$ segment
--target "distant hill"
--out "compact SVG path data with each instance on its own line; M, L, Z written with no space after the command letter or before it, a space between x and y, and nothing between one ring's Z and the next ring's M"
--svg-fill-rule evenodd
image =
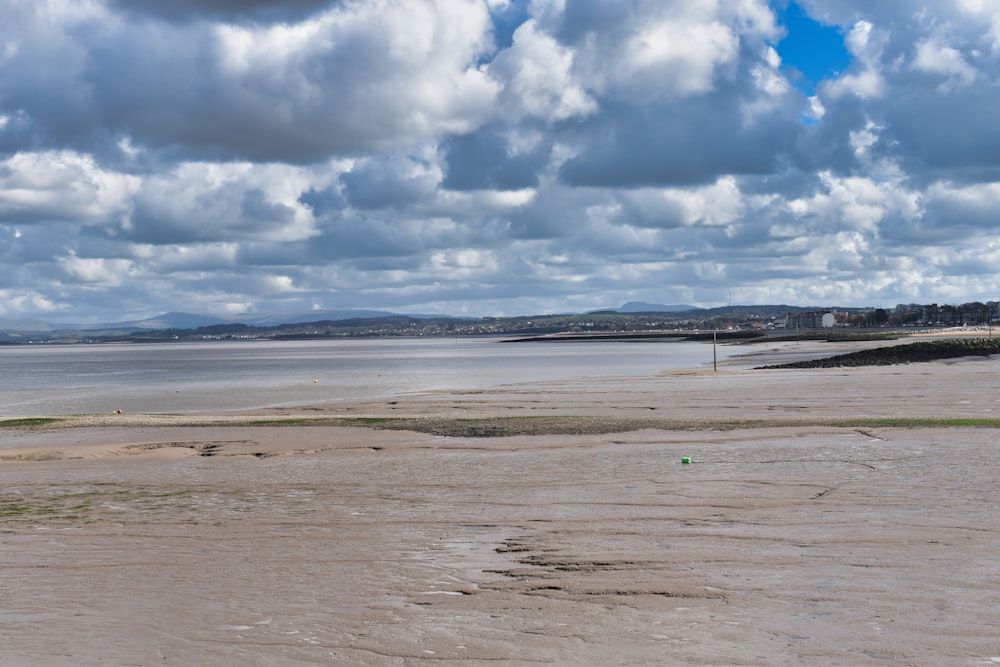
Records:
M178 312L169 312L161 315L143 320L79 327L84 331L113 329L120 330L128 329L141 330L176 329L186 329L227 323L231 321L222 318L197 314Z
M601 309L594 311L589 311L588 314L602 312L634 313L643 312L677 312L699 310L699 308L689 305L668 305L634 301L628 302L617 308L611 308Z
M387 311L367 310L358 309L352 310L313 310L294 313L244 313L227 317L222 317L180 312L170 312L143 320L99 324L74 327L82 331L188 329L231 324L243 324L260 327L265 327L319 321L336 321L349 319L389 317L396 314ZM68 326L59 328L72 328Z
M293 324L322 321L336 321L354 319L368 319L394 316L398 314L387 311L362 309L321 309L290 313L269 314L263 313L246 313L231 317L227 321L231 323L242 323L254 326L277 326L283 324Z
M267 329L281 327L294 327L314 323L328 323L335 328L345 328L381 330L395 327L402 331L425 326L434 332L462 330L485 334L488 329L477 329L475 323L481 320L516 322L523 320L535 320L531 333L538 333L579 325L573 319L600 314L617 317L695 320L720 317L732 320L755 320L781 317L790 312L817 309L783 305L731 306L704 308L681 304L670 305L633 301L619 307L574 314L488 318L393 313L389 311L365 309L329 309L282 313L246 313L235 315L217 316L180 312L169 312L141 320L96 324L59 324L27 319L0 319L0 344L15 344L32 340L63 340L137 336L147 338L159 331L193 331L201 329L218 329L217 333L234 331L240 327ZM494 321L488 330L494 333L498 330ZM289 335L300 335L299 331L288 331ZM863 309L837 309L846 311Z
M8 319L4 318L0 320L0 332L47 332L52 330L53 326L46 322L38 320L20 319Z
M124 335L135 332L175 329L185 330L224 325L244 324L255 327L270 327L323 321L330 322L398 317L398 313L388 311L365 309L324 309L287 313L245 313L224 317L182 312L170 312L144 319L107 323L87 324L63 323L55 324L38 320L16 319L0 319L0 341L20 339L23 334L70 335L75 332L90 335ZM406 316L417 320L442 318L451 319L446 316L410 314Z

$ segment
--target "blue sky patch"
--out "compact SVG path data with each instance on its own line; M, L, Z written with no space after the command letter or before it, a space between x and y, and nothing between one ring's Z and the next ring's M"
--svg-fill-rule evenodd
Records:
M491 10L491 16L493 23L495 41L498 48L503 49L509 48L513 42L513 34L519 26L531 17L528 10L528 0L513 0L501 11Z
M815 94L817 86L822 80L835 77L847 69L852 59L844 44L844 33L839 27L824 25L810 17L802 6L795 2L789 2L783 8L779 2L774 7L780 23L785 27L786 35L774 46L782 60L782 67L792 84L805 95L810 96Z

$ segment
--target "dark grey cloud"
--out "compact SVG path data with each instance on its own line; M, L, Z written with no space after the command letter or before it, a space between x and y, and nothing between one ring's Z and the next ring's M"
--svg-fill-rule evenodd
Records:
M323 217L330 215L335 214L348 206L348 202L340 188L328 187L317 190L313 186L299 196L299 201L313 211L316 216Z
M710 182L725 174L765 174L774 172L783 160L788 160L801 126L795 119L779 116L766 118L749 125L744 123L738 104L727 95L712 95L658 108L615 107L614 112L588 122L579 131L590 138L583 152L564 164L560 174L571 185L618 187L660 185L694 185Z
M305 18L320 10L341 4L340 0L175 0L168 2L155 0L112 0L112 5L127 12L151 16L170 21L189 21L197 19L213 19L229 21L293 21Z
M638 3L622 3L617 6L611 3L593 2L566 3L566 4L556 28L552 31L561 41L573 44L588 38L597 36L610 41L617 41L628 34L628 25L635 20L641 21L645 18L641 12L637 14L636 10Z
M574 237L587 227L586 211L590 206L597 207L613 205L613 201L600 193L582 189L578 190L550 187L540 192L530 204L507 214L505 219L509 222L512 234L516 239L531 240L565 239ZM576 215L570 216L564 215L567 210L573 210Z
M238 239L255 239L273 232L280 236L280 230L293 223L295 212L290 206L268 200L266 194L258 187L248 187L238 182L211 189L171 192L175 188L183 187L183 183L172 181L163 184L161 189L148 191L134 200L127 225L116 227L116 233L132 242L159 245L222 242Z
M400 208L417 204L432 196L437 184L437 177L427 171L427 165L408 160L372 160L359 165L349 172L341 176L346 204L363 209Z
M106 144L128 139L135 147L156 151L165 159L244 160L307 163L321 161L333 155L378 152L431 137L444 130L476 126L479 115L489 113L494 87L471 61L490 48L490 19L484 8L445 5L412 14L406 2L381 8L357 2L329 12L338 3L247 3L243 9L268 20L246 25L232 25L208 20L189 23L126 21L132 13L112 19L97 9L89 18L67 13L63 22L44 20L41 13L21 12L23 34L12 34L0 87L0 111L6 119L0 147L8 152L66 146L98 156L113 153ZM131 3L131 8L171 7L162 12L186 16L197 8L206 18L236 10L238 3ZM462 31L447 30L450 21L479 19ZM405 39L396 37L407 21L414 33ZM296 17L295 6L318 11ZM268 12L288 9L289 15L269 18ZM432 106L423 97L436 86Z
M538 183L538 173L547 163L549 157L545 147L539 147L527 154L512 155L510 148L504 138L496 133L482 131L465 135L450 137L444 142L446 176L442 183L443 187L456 190L474 190L479 189L512 190L537 187Z
M275 223L288 223L294 216L295 212L291 207L269 201L263 190L259 188L251 188L244 193L240 209L240 215L242 219L268 224Z
M0 261L5 268L0 274L0 278L8 287L20 284L31 285L31 278L24 282L24 277L30 275L29 267L36 266L43 271L48 267L53 255L53 239L59 239L58 247L62 249L73 247L78 241L80 235L76 225L62 223L37 226L19 227L15 225L0 225ZM39 275L39 284L45 283Z
M363 216L347 216L331 219L323 223L320 236L308 242L308 257L311 263L320 263L338 259L355 260L361 258L407 257L421 254L425 249L425 242L416 230L405 228L383 219Z
M880 134L880 144L887 155L900 159L908 172L942 174L976 173L985 168L1000 169L1000 133L996 132L997 120L994 105L1000 97L1000 80L987 86L958 90L948 95L934 94L920 95L918 104L914 106L912 99L894 100L884 109L882 119L885 129ZM993 178L996 174L987 172L984 178Z
M146 26L135 32L121 32L90 52L84 76L88 86L98 93L88 111L98 127L103 126L134 139L138 146L163 152L167 159L238 159L298 162L313 162L334 153L361 150L364 137L353 135L350 124L354 119L334 113L324 114L317 105L299 101L309 83L301 78L251 71L239 79L221 70L217 39L209 27ZM357 84L351 81L354 66L347 61L342 76L312 82L330 91L340 87L358 90ZM194 41L188 48L176 50L177 43L190 39Z
M270 269L276 267L289 267L309 265L314 265L310 260L312 253L310 245L308 241L286 242L250 241L240 244L236 256L237 264L248 268L259 267Z

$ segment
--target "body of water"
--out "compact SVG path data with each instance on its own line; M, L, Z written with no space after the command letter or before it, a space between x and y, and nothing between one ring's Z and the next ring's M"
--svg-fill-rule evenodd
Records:
M4 416L24 416L104 413L119 410L143 413L212 412L398 396L407 393L444 389L464 389L583 376L645 375L668 369L703 368L712 364L712 345L704 343L530 343L502 344L491 338L376 338L372 339L328 339L313 341L230 341L186 343L17 346L0 347L0 410ZM719 360L747 349L718 346Z

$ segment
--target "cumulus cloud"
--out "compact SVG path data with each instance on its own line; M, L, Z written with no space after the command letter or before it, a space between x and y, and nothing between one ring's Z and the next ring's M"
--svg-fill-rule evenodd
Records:
M99 224L123 215L131 198L138 191L139 180L133 176L103 170L91 157L70 151L19 152L0 162L0 219L25 224L42 224L55 221L74 221L84 224Z
M947 80L941 84L942 91L952 85L970 85L975 81L977 73L958 50L950 46L938 43L931 39L927 39L920 42L917 46L913 64L917 70L940 75Z
M831 81L827 84L824 92L832 97L839 97L845 95L855 95L862 98L874 98L882 96L885 84L881 70L882 45L878 35L873 35L873 25L865 20L859 20L851 27L844 44L855 58L855 63L850 72L839 78Z
M489 115L498 89L476 62L491 47L489 13L478 3L463 0L330 3L299 21L239 23L207 20L181 24L114 13L114 7L95 3L70 4L41 0L34 11L18 9L2 31L7 74L0 81L0 108L21 114L24 135L41 145L59 144L89 151L95 142L126 136L133 145L163 150L173 159L195 156L214 159L247 159L304 163L322 160L333 155L386 150L447 132L473 130Z
M779 43L787 29L766 0L725 2L554 0L273 0L25 2L0 0L0 317L54 314L71 319L109 320L183 309L212 313L342 307L476 314L579 310L633 300L717 305L732 297L755 302L891 306L896 301L994 298L1000 291L993 260L1000 254L993 213L1000 202L1000 135L994 118L1000 92L1000 25L994 0L910 4L835 0L800 0L803 13L839 34L851 61L804 94L789 79L796 63L781 63Z
M283 241L296 241L316 234L312 213L298 200L299 188L288 189L288 185L296 181L307 182L296 167L271 165L261 170L247 163L223 164L192 162L162 173L144 176L138 192L131 200L131 211L119 225L106 227L108 232L133 242L167 245L175 243L214 242L230 239L279 239Z
M573 49L561 44L552 36L541 31L534 20L528 20L514 32L512 46L498 54L489 67L489 71L496 80L504 82L499 100L502 113L518 116L531 116L550 121L559 121L592 113L596 110L597 104L575 78Z

